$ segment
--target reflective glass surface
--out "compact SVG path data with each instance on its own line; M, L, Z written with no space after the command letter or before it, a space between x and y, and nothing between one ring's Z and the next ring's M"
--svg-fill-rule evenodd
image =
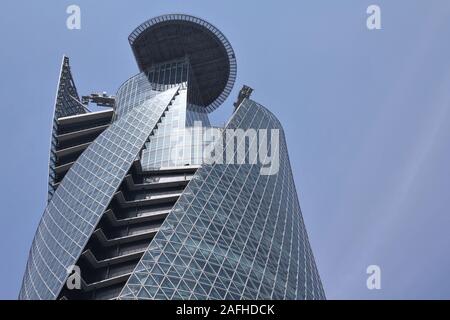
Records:
M201 166L165 221L123 289L120 299L324 299L325 297L304 224L291 171L285 138L280 123L267 109L249 99L243 101L226 128L280 129L280 148L279 171L272 175L260 175L260 165L214 164Z
M147 70L131 78L121 86L117 94L116 118L119 118L147 99L152 97L160 91L175 86L180 86L180 95L164 114L157 128L152 134L142 155L141 163L144 170L156 168L201 164L202 160L201 148L198 144L203 141L193 141L191 131L195 124L208 128L210 124L206 108L196 105L200 98L195 80L188 58L173 61L154 65Z
M24 299L52 299L56 298L67 276L67 268L75 263L107 206L157 122L177 93L178 88L172 88L144 102L141 106L137 107L115 122L94 141L78 159L65 176L52 198L44 212L32 244L19 298Z

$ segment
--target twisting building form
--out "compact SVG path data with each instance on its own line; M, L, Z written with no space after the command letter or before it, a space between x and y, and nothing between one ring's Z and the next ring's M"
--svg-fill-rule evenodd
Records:
M186 133L200 124L204 128L210 128L208 114L224 102L231 91L236 77L236 60L232 47L222 33L206 21L187 15L174 14L161 16L147 21L134 30L128 38L140 71L125 82L114 97L96 94L80 98L72 78L68 57L63 58L56 100L50 157L48 204L43 214L32 244L19 297L23 299L321 299L325 298L303 221L290 166L283 130L278 120L266 108L249 99L250 87L242 90L232 116L224 128L219 129L219 141L224 142L226 131L235 130L278 131L280 139L271 141L268 148L273 154L277 150L277 171L270 174L260 174L264 163L234 163L212 160L205 161L203 150L212 141L203 139L188 143ZM108 107L104 111L91 112L87 109L89 102ZM250 148L257 143L256 136L248 135L242 144ZM239 146L226 154L239 159ZM67 286L69 278L80 286Z

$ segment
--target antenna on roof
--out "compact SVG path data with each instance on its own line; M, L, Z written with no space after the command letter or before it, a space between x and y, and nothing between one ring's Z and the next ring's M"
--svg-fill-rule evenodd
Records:
M238 95L238 97L237 101L233 104L234 106L234 110L236 110L243 101L245 99L249 99L253 91L254 90L250 87L244 84Z

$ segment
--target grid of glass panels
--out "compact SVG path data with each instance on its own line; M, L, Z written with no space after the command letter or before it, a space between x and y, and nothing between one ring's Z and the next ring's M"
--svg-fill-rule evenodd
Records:
M260 175L260 165L216 164L204 165L199 169L166 219L132 274L121 294L120 299L324 299L325 296L306 232L291 171L284 135L280 123L267 109L250 100L244 100L228 124L227 128L280 129L280 165L278 173L271 175Z
M191 105L187 104L187 89L181 89L179 97L168 109L163 116L155 131L150 137L142 156L141 162L143 169L147 169L188 165L201 164L203 159L202 154L204 141L197 139L199 135L195 135L196 126L209 127L210 123L206 113Z
M200 122L203 127L209 127L210 125L208 114L204 109L203 107L199 107L193 104L189 103L187 104L186 119L186 126L191 127L195 125L196 125L196 123Z
M177 93L179 88L172 88L160 94L129 112L119 120L114 123L95 140L78 159L65 176L52 198L44 212L33 241L19 297L21 299L52 299L56 298L67 276L67 268L75 263L107 206L157 122Z
M147 70L136 75L127 80L118 90L116 96L116 118L118 118L142 103L144 101L149 99L158 93L166 90L172 87L176 87L180 86L182 89L186 89L189 82L188 95L190 103L199 104L200 97L194 76L187 57L173 61L156 64ZM203 110L198 110L205 112L204 107Z
M202 145L208 143L194 138L195 126L209 127L210 125L206 109L195 104L200 98L188 58L183 58L174 61L153 65L150 69L135 76L122 85L117 94L117 101L116 114L118 118L161 90L175 85L180 86L180 95L164 114L160 122L150 137L142 156L141 163L144 170L156 168L200 164L202 163Z
M119 119L131 110L152 98L160 92L153 87L151 82L149 82L147 77L145 73L139 73L128 80L120 87L116 95L115 120Z
M55 104L53 121L51 143L49 165L48 197L49 202L55 191L54 183L56 175L55 172L56 155L58 123L56 119L63 117L86 113L86 109L81 105L80 100L70 69L69 58L65 56L63 56L57 90Z

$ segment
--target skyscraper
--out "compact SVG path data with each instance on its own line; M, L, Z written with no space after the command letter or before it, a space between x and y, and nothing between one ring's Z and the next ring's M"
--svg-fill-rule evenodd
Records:
M202 131L211 127L207 115L227 99L236 78L236 61L233 49L223 34L208 22L192 16L175 14L162 16L146 21L134 30L128 38L141 72L126 81L118 90L115 98L102 93L79 97L71 74L68 57L63 58L55 106L49 169L48 204L44 212L32 244L20 294L21 299L319 299L325 298L303 221L292 175L283 131L280 123L266 108L250 99L251 88L246 87L241 91L233 114L224 128L217 128L219 139L186 139L200 126ZM268 151L278 151L277 170L269 174L261 174L264 163L239 163L205 160L203 150L210 145L228 145L227 133L233 130L246 133L250 129L256 132L279 131L279 140L269 142ZM244 135L245 159L249 157L260 136ZM80 289L67 286L68 276L80 276ZM87 109L90 101L107 108L103 111L91 112ZM226 155L238 158L240 149L238 144Z

